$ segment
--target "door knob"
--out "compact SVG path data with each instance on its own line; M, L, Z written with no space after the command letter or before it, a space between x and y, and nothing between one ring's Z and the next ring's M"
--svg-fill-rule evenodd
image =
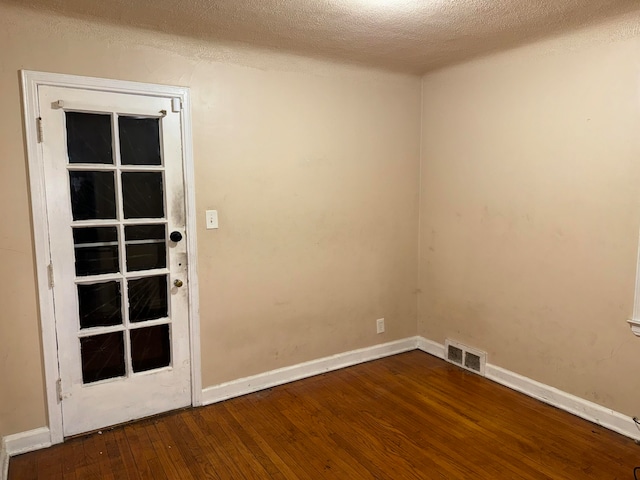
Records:
M177 287L179 288L183 286L183 282L181 280L177 279L173 281L173 283L175 287Z
M178 231L172 231L169 237L171 241L176 242L176 243L182 240L182 234Z

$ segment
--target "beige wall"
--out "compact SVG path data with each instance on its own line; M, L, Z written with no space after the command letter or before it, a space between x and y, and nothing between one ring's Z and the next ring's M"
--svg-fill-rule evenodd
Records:
M188 86L192 88L201 306L203 386L210 385L323 356L416 334L441 342L450 337L487 351L491 362L630 415L638 415L635 395L639 390L640 344L624 321L631 315L640 208L640 38L635 34L634 17L457 66L424 77L422 106L419 79L234 46L213 45L169 36L88 23L0 5L0 82L4 109L0 121L0 259L5 280L0 295L0 436L46 425L27 172L23 143L18 70L29 69ZM219 209L221 229L204 231L203 211L210 208ZM416 308L418 217L420 221L420 299ZM387 334L375 335L375 318L387 318ZM418 174L421 132L422 163ZM421 184L418 216L418 176Z
M640 222L640 41L637 15L603 26L492 56L423 77L423 120L421 192L419 334L442 343L448 337L487 351L490 362L627 414L640 415L638 399L640 388L640 339L633 336L626 321L632 314L635 266Z
M192 88L200 281L203 385L210 385L336 353L414 335L416 327L417 238L420 99L420 79L243 48L200 43L167 36L98 25L0 6L0 87L3 109L0 119L0 259L5 286L0 291L0 436L46 425L27 173L23 142L18 70L27 69L188 86ZM214 231L204 230L204 209L219 209L221 229ZM375 335L375 319L386 317L387 333Z

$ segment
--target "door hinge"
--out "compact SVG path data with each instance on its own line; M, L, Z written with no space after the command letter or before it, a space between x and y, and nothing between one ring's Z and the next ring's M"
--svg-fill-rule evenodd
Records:
M53 265L51 262L47 267L47 272L48 278L49 288L53 288L54 286L54 278Z
M59 377L56 382L56 390L59 403L60 402L63 400L62 387L61 383L61 379Z
M38 143L43 143L43 138L44 134L43 133L43 124L42 119L43 118L39 117L36 119L37 127L37 139Z
M171 100L172 108L172 112L180 112L182 109L182 102L180 98L172 98Z

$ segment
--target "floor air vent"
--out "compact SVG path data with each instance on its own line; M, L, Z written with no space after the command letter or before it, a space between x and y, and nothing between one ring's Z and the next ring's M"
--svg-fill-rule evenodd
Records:
M484 376L485 372L486 357L486 353L447 339L445 342L445 359L450 362L470 371L477 373Z

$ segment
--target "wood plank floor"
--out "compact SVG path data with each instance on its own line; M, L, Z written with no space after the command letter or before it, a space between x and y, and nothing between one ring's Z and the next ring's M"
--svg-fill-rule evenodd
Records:
M349 479L633 479L633 467L640 464L640 447L631 440L443 362L423 352L413 351L270 389L203 408L182 410L65 442L61 445L11 458L9 480L164 479Z

